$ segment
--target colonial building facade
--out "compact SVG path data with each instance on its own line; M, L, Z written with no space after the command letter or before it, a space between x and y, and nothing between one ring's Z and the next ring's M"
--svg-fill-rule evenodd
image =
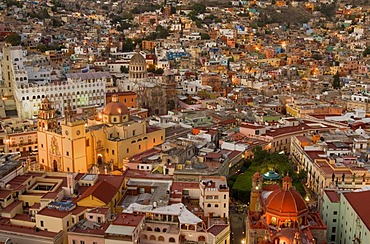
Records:
M74 119L72 108L69 104L65 111L65 120L58 126L55 110L52 106L51 101L46 97L42 102L41 107L38 113L38 148L39 150L38 161L41 168L51 171L78 172L87 172L94 166L101 168L104 164L112 169L123 169L123 161L134 155L145 151L164 142L165 138L164 129L160 129L152 127L148 128L146 122L142 118L134 120L130 115L128 108L123 104L119 102L117 96L113 96L112 101L104 107L103 111L98 115L96 119L90 120L86 123L83 119Z

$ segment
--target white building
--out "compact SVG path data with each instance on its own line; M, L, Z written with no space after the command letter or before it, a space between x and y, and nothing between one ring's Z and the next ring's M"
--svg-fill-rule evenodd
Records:
M339 216L340 200L340 196L337 191L333 190L325 190L323 196L323 198L321 208L321 216L323 220L323 221L327 227L327 234L326 239L328 243L329 244L336 244L338 239L337 235L339 230L338 225L339 227Z
M98 105L99 106L104 106L105 100L106 84L111 82L111 77L109 73L102 72L96 73L79 73L67 74L67 81L61 82L48 83L44 85L30 84L15 84L14 95L17 107L18 116L22 118L36 118L40 104L43 98L48 97L50 101L54 103L55 109L62 113L68 102L70 102L73 109L81 107Z
M370 191L367 187L363 190L356 190L358 191L340 193L333 190L327 190L324 195L322 204L321 213L323 220L328 227L327 238L328 243L332 244L370 243L370 221L368 203L370 200Z
M40 104L43 98L48 97L50 101L54 103L56 110L62 113L68 102L70 102L73 109L88 106L105 106L105 98L106 86L113 86L111 74L105 72L87 73L79 73L67 74L67 81L53 81L51 77L52 69L50 66L43 66L47 60L39 56L34 60L27 58L27 53L20 47L5 47L3 50L3 58L1 63L4 76L4 82L1 88L2 95L7 97L4 106L5 110L11 110L16 109L20 118L23 119L36 118Z

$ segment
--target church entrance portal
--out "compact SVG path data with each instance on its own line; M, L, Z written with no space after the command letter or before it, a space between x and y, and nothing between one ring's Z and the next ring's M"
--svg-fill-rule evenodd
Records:
M53 171L56 172L58 171L58 164L56 160L53 160Z
M103 163L102 155L100 154L99 153L97 160L97 164L100 165Z

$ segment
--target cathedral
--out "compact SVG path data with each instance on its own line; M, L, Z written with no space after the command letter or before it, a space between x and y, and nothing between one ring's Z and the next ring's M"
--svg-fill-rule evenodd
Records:
M292 178L287 175L283 178L282 187L276 184L263 186L263 179L260 173L258 172L253 175L252 182L252 189L250 199L250 204L246 221L246 243L285 244L315 244L326 243L326 228L317 212L310 212L305 202L301 196L292 186Z
M129 84L133 87L133 91L137 93L137 106L140 108L144 108L148 109L148 115L162 115L167 114L169 110L173 110L177 106L178 100L176 92L176 85L175 81L174 76L170 71L166 70L162 76L158 78L152 77L148 77L147 64L145 59L140 53L139 46L136 46L135 53L130 60L129 67Z
M164 129L148 127L145 120L131 116L128 108L122 103L118 101L118 97L114 95L111 102L106 105L100 114L87 121L75 118L74 112L69 104L65 110L65 114L64 121L59 124L52 104L48 98L43 99L38 114L38 162L41 170L71 172L88 172L93 168L98 169L105 165L109 166L111 170L125 170L124 161L132 156L150 149L157 145L162 144L165 140L165 133Z

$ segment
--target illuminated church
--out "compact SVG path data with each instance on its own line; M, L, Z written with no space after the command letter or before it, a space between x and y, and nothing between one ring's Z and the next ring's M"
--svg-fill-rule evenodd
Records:
M317 244L326 243L326 227L323 223L318 213L309 211L305 202L299 193L293 189L291 177L287 176L283 177L282 187L275 185L268 185L263 188L263 180L261 174L257 172L252 179L252 189L249 209L246 221L246 243L295 244Z
M112 101L105 106L100 115L88 123L81 119L74 118L72 110L70 106L66 107L64 120L59 126L54 109L48 98L45 98L42 102L38 114L38 161L40 168L49 171L78 172L84 173L89 171L95 166L98 168L105 164L110 165L112 169L125 170L124 161L132 156L143 152L157 145L162 144L165 140L165 134L164 129L152 128L147 127L146 121L142 119L135 119L131 117L128 109L123 103L119 102L117 96L113 96Z

